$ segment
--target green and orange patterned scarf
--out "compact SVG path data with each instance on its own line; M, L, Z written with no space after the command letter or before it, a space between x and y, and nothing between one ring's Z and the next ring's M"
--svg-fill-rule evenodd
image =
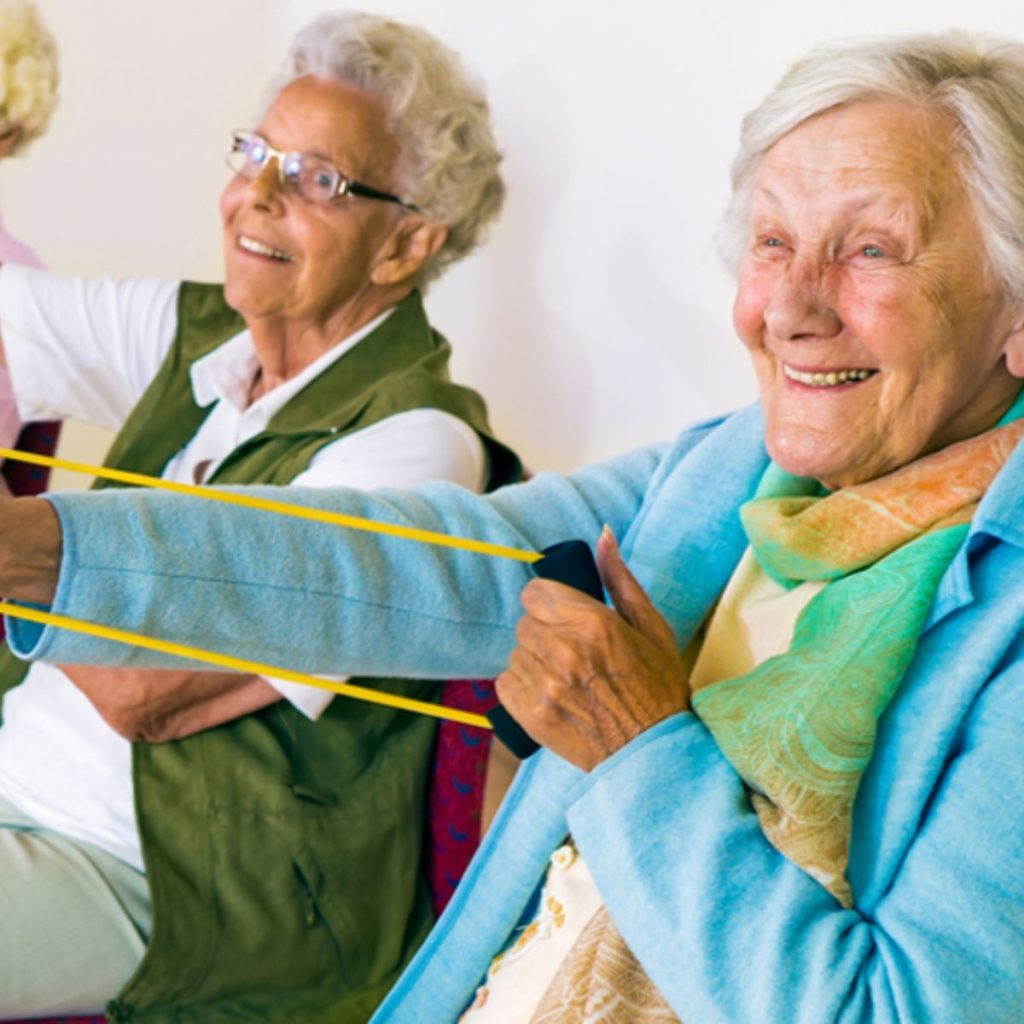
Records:
M741 519L759 565L771 578L788 588L810 580L828 582L799 615L790 649L736 678L716 682L693 694L693 707L748 787L765 836L783 853L818 880L846 906L853 901L846 875L853 807L860 780L873 754L877 724L908 669L938 585L964 539L975 509L1024 432L1024 422L1019 421L949 447L886 476L824 496L759 496L741 508ZM772 466L760 489L775 488L782 473Z
M822 496L813 481L799 481L772 464L754 497L739 512L757 561L767 574L786 588L810 581L827 582L799 614L790 648L740 676L709 684L692 695L693 709L746 784L764 833L772 844L848 906L854 900L847 878L854 799L874 750L877 725L907 672L939 583L965 537L976 507L1024 434L1024 394L996 428L918 460L884 477ZM612 1024L671 1021L675 1018L602 909L591 921L535 1014L535 1023L590 1021ZM601 995L615 994L604 1012Z

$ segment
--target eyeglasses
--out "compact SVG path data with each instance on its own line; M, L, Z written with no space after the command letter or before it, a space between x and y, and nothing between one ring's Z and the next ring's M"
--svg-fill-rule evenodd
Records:
M279 151L273 147L258 133L237 130L232 133L231 146L226 155L228 168L247 179L254 179L259 176L271 158L276 158L279 176L283 185L289 186L305 199L315 203L328 203L349 194L365 198L395 203L416 213L419 208L397 196L349 179L325 159L309 153Z

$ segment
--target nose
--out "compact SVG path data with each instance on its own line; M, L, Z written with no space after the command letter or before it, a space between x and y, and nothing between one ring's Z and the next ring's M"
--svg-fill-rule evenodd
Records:
M808 260L793 259L779 274L764 313L764 321L771 334L780 339L793 340L805 337L831 337L841 329L841 320L836 312L827 286L825 268Z
M246 182L246 188L253 203L263 208L269 208L279 201L283 187L281 177L279 157L271 156L257 175Z

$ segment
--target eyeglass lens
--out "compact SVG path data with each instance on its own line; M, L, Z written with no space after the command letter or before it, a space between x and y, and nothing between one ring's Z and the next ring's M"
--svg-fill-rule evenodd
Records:
M237 132L232 137L232 145L227 155L228 166L237 173L247 178L255 178L261 173L271 157L276 157L280 162L280 172L284 180L305 198L315 202L328 202L337 195L342 176L331 164L321 158L296 152L282 153L272 149L266 141L254 134Z

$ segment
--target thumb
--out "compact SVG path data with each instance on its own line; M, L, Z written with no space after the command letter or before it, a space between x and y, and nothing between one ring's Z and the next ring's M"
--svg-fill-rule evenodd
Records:
M596 550L596 559L601 579L615 609L628 624L650 639L663 642L672 637L670 629L624 561L617 543L609 527L605 526L599 539Z

